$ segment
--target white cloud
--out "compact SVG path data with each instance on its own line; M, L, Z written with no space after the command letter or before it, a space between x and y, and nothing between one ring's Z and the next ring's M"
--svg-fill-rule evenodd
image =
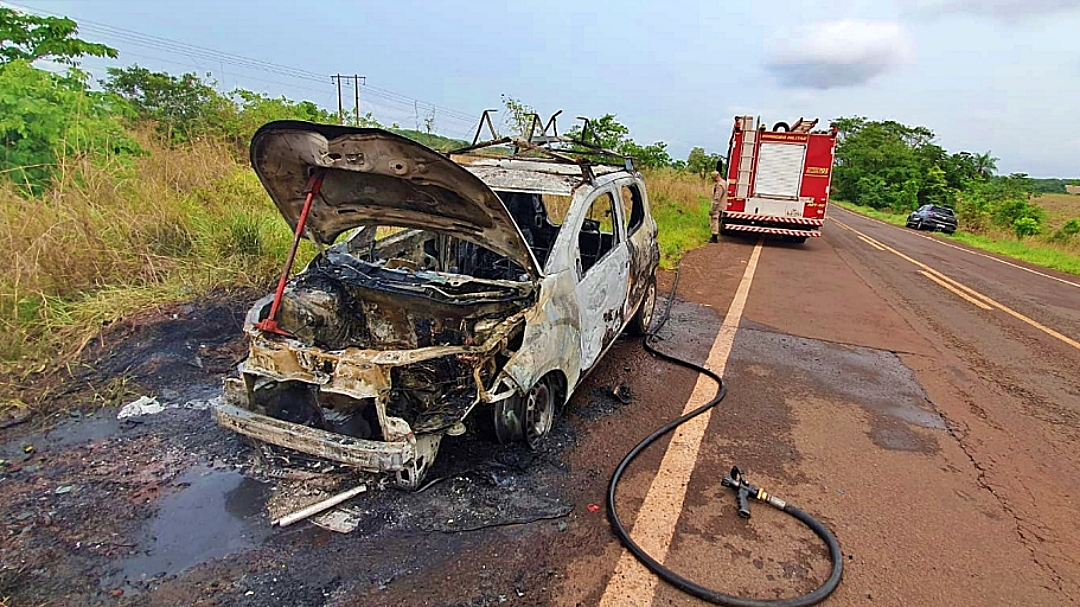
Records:
M1019 21L1038 16L1080 11L1080 0L900 0L901 6L910 11L929 16L935 16L951 14L959 14L994 17L1004 21Z
M782 86L790 88L817 89L821 90L862 85L876 77L910 61L913 56L914 42L900 23L884 21L839 20L805 25L774 38L766 69L776 77Z

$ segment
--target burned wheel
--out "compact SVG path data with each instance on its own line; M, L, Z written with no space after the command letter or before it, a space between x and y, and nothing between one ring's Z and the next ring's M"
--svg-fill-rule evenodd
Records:
M554 391L546 378L538 382L523 399L524 405L525 439L530 448L536 448L540 442L550 431L554 424L556 407Z
M657 294L657 288L655 275L650 278L637 311L631 321L628 328L631 334L637 336L645 335L651 327L654 318Z
M505 444L524 440L531 448L535 448L553 427L557 408L555 386L550 375L539 380L525 395L512 397L496 403L493 408L493 416L494 434L499 443Z

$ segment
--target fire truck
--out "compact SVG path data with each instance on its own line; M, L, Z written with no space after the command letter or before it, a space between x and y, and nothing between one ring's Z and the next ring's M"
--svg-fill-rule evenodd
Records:
M832 174L836 129L812 131L817 121L808 122L801 119L793 125L778 123L770 130L752 116L736 117L728 154L728 201L721 217L721 233L726 235L750 233L779 236L789 241L804 243L808 237L819 237L825 220Z

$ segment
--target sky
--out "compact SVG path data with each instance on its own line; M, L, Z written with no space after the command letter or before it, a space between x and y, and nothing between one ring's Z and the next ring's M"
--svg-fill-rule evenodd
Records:
M106 66L136 64L158 71L212 73L223 88L241 87L337 107L337 93L330 74L362 75L361 110L408 128L420 125L434 106L436 132L468 139L483 108L501 108L500 94L519 98L545 116L562 109L561 130L569 129L576 116L616 115L639 143L666 141L674 158L684 158L694 145L725 154L734 115L760 115L767 123L854 115L929 127L948 151L992 152L1002 173L1022 172L1041 177L1080 177L1080 0L759 0L755 2L558 0L469 1L371 0L305 2L280 0L14 0L2 4L70 16L81 24L81 37L119 48L118 60L86 59L83 67L101 77ZM345 83L345 105L351 109L354 91Z

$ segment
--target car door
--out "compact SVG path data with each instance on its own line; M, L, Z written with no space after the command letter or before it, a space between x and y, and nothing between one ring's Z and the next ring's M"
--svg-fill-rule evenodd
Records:
M634 312L652 276L659 257L656 241L656 227L652 219L647 216L644 190L640 183L632 176L615 181L621 204L622 223L625 227L627 252L629 257L629 269L627 293L624 304L624 319L629 319Z
M577 223L578 235L575 254L575 263L578 280L575 291L580 316L581 366L583 371L593 366L607 346L617 337L624 323L624 304L628 288L630 258L626 242L625 222L621 215L622 210L613 187L609 185L593 194L586 202L584 213Z

